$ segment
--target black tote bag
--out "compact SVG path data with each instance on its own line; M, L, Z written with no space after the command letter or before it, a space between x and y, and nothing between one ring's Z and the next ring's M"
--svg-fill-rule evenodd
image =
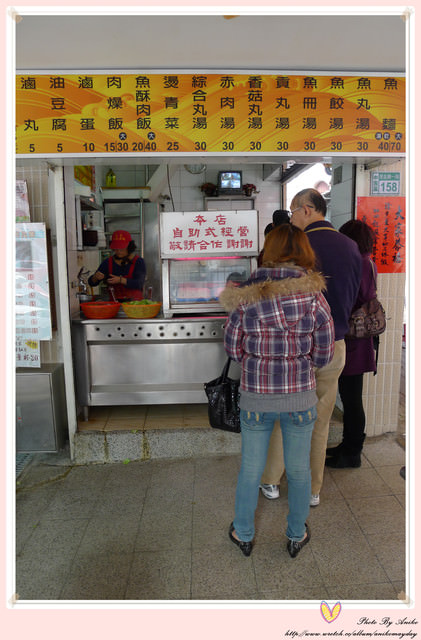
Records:
M239 397L239 387L240 381L229 378L228 373L231 360L229 357L221 374L218 378L204 384L204 388L208 399L208 416L211 427L237 433L241 432L239 414L240 412L238 403Z

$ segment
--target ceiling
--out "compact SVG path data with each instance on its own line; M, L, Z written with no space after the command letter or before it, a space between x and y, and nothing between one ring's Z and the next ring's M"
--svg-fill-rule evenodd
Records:
M228 20L220 15L21 15L16 25L16 68L20 71L31 70L136 69L249 70L364 71L394 73L405 72L405 22L400 15L303 15L303 10L297 10L296 15L239 15Z

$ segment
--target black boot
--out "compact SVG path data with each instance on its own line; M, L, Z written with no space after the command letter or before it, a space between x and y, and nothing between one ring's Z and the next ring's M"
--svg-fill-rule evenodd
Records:
M344 443L342 440L342 442L335 446L329 447L326 450L326 455L331 456L337 456L343 448L344 447Z
M340 453L336 456L326 459L325 465L332 468L357 468L361 466L361 454L348 454L344 452Z

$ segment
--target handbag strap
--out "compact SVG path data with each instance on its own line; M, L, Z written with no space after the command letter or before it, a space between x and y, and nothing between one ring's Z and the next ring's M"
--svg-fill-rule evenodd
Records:
M371 258L369 259L371 264L373 276L375 286L376 294L377 296L377 280L374 268L374 264Z
M376 369L373 373L373 375L377 375L377 370L379 351L379 340L380 342L379 336L373 336L373 346L375 353L375 357Z
M231 359L232 358L228 357L221 374L221 378L223 381L227 379L228 377L228 373L231 361Z

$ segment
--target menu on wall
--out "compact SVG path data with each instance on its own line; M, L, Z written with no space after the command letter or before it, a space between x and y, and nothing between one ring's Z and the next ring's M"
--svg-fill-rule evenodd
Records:
M139 72L135 74L44 74L18 75L16 81L16 154L21 155L100 154L209 153L314 153L327 152L331 155L347 153L394 154L399 156L405 154L405 78L400 75L366 75L328 74L324 75L204 73L186 74L171 73L157 74Z
M21 367L30 368L41 367L40 344L38 340L27 340L17 337L16 340L16 366Z
M247 255L254 256L258 254L258 234L257 211L253 210L241 211L229 211L160 212L160 236L161 258L200 257Z
M357 219L361 220L372 227L376 237L373 250L373 259L379 273L405 273L405 260L406 256L405 245L405 197L357 197Z
M15 222L30 222L30 212L27 183L26 180L16 180L16 193L15 216Z
M52 336L47 255L46 236L46 231L44 223L18 223L16 227L16 240L15 297L16 339L35 341L42 340L50 340Z

